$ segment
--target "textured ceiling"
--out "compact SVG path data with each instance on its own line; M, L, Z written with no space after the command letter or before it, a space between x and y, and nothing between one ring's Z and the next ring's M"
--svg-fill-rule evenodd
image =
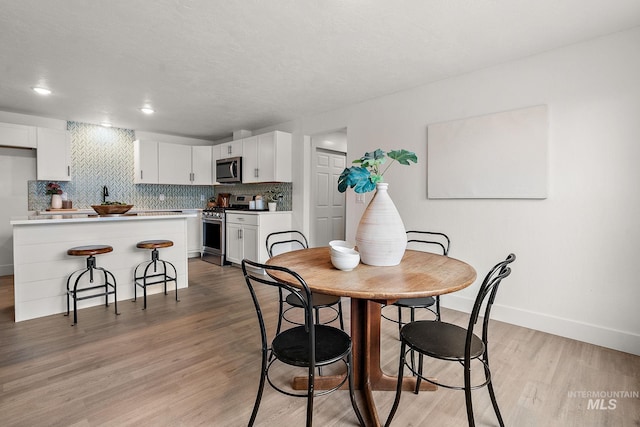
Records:
M87 123L111 122L117 127L217 140L231 135L234 130L260 128L351 104L640 25L640 0L623 0L273 0L0 0L0 110ZM55 92L47 98L35 95L29 88L38 85L47 86ZM157 112L145 117L137 109L148 102Z

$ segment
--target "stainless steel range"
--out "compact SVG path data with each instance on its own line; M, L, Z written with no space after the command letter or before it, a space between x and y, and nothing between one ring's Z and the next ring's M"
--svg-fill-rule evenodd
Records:
M226 229L224 208L219 207L210 208L204 209L202 214L203 228L203 250L201 258L202 260L222 266L226 264L225 255L226 238L225 229Z
M218 265L229 265L230 263L226 261L226 233L225 210L265 210L263 208L259 209L253 209L251 206L254 196L250 195L230 195L229 202L230 206L226 207L217 207L207 208L203 210L202 218L203 222L203 250L201 259Z

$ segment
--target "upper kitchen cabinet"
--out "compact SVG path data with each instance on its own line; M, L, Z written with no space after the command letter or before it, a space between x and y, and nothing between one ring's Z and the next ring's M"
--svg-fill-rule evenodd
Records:
M213 146L191 146L191 174L192 179L191 183L194 185L210 185L214 183L213 174Z
M158 183L163 184L190 185L210 185L213 183L212 176L212 146L193 146L177 144L163 143L158 143Z
M228 142L219 145L220 149L220 153L221 159L225 158L238 157L243 156L243 140L236 140Z
M216 162L217 160L222 158L221 155L221 149L220 145L215 145L211 147L212 149L212 182L217 184L216 167Z
M191 185L191 146L177 144L163 143L158 143L158 184L164 184Z
M292 173L291 134L279 131L275 131L243 139L243 183L274 182L290 182L292 179Z
M37 140L36 160L37 164L36 168L37 180L62 181L71 181L71 144L69 132L65 130L44 128L36 128Z
M0 146L24 148L37 148L37 141L36 128L33 126L29 126L7 123L0 123Z
M134 141L134 166L135 174L134 183L189 185L209 185L213 183L212 146L196 146L148 141Z
M158 184L158 143L153 141L142 141L136 140L134 143L134 172L135 170L134 181L135 184Z

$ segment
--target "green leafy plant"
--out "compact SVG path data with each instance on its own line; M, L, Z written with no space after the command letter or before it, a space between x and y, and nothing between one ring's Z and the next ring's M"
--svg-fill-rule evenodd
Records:
M265 195L264 197L266 198L268 202L279 202L279 200L283 197L283 193L282 192L274 191L268 191Z
M375 190L377 182L383 182L383 175L393 163L395 161L402 165L410 165L410 162L417 163L417 157L415 153L403 149L386 152L379 149L372 152L368 152L362 157L353 161L354 164L360 164L360 166L353 166L349 168L345 168L338 179L338 190L343 193L349 188L353 188L356 193L365 193ZM381 171L382 166L386 163L387 157L393 160Z

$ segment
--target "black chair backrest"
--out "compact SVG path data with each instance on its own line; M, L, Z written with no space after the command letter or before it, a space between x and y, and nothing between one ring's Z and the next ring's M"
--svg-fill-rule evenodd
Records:
M417 246L421 249L422 244L431 245L436 245L442 250L442 254L446 256L448 254L450 246L450 239L446 234L438 232L422 231L410 230L412 231L406 231L407 237L407 243L409 244L414 242L420 244Z
M469 355L471 348L471 344L474 326L477 322L481 308L485 300L488 297L487 303L484 312L482 334L482 339L485 344L487 343L488 329L489 320L491 309L497 293L500 284L503 279L510 275L511 269L509 266L516 258L515 254L510 253L505 260L495 265L485 277L481 285L474 304L471 314L466 338L465 357Z
M270 258L280 253L287 252L291 250L301 249L309 247L307 239L301 231L293 230L286 231L282 231L270 233L265 240L267 252Z
M241 264L242 269L246 283L251 295L257 315L261 331L262 345L264 350L269 348L266 327L259 299L255 289L254 285L263 285L277 288L281 290L285 290L297 296L304 308L305 328L309 334L309 347L311 351L310 360L313 368L315 364L315 333L313 313L313 309L308 302L311 301L311 292L305 281L295 272L283 267L261 264L244 258ZM267 274L271 271L275 271L284 272L286 276L286 281L276 281ZM260 273L262 269L266 274ZM257 270L246 267L250 266Z

